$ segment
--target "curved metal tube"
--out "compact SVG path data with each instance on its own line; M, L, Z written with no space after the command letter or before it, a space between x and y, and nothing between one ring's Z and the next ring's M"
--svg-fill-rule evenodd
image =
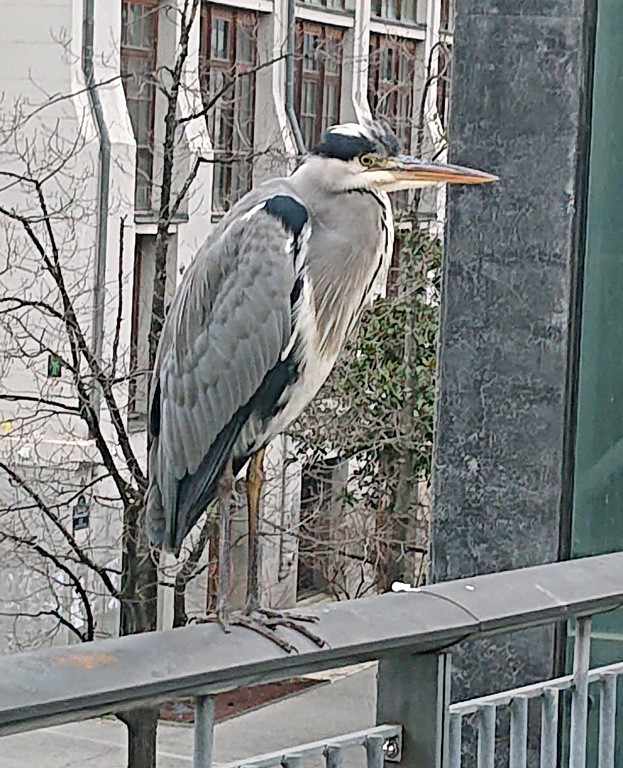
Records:
M306 150L305 143L300 128L294 105L294 63L296 34L295 23L295 0L288 0L287 13L288 30L287 47L285 89L285 101L286 113L291 126L297 148L300 154L305 154Z
M82 63L90 100L100 137L97 227L96 258L93 300L92 346L95 359L101 361L103 352L105 283L107 262L107 249L111 152L111 142L94 73L93 55L94 45L94 0L85 0L84 5ZM91 392L91 404L97 414L99 414L101 399L101 393L98 386L94 385Z

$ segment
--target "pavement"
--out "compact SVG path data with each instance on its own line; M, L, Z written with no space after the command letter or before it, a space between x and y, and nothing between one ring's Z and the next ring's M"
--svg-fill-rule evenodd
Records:
M216 765L227 763L374 726L376 688L375 683L376 665L360 665L313 676L324 680L322 684L220 723L215 727L214 759ZM102 718L0 738L0 768L84 768L126 768L125 727L113 718ZM193 728L177 724L161 724L159 728L158 768L182 768L192 765ZM358 768L366 764L360 750L349 750L345 756L345 768ZM311 761L310 766L323 763Z

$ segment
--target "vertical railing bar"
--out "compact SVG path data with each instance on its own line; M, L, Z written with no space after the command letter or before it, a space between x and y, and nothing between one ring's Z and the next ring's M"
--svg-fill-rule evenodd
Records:
M478 721L478 751L477 764L478 768L494 768L495 752L495 740L496 708L494 705L484 705L480 711Z
M527 744L528 722L528 699L524 697L519 697L512 701L510 707L510 755L509 768L526 768L527 764Z
M552 688L545 688L542 695L541 712L541 734L540 757L540 768L557 768L558 734L558 705L559 693L558 689Z
M571 713L569 768L586 768L586 749L588 706L588 673L590 658L590 647L591 617L577 618L574 648L573 681Z
M599 768L614 768L615 748L616 708L617 684L617 675L613 673L606 673L600 681L600 703L599 726L599 755L598 762Z
M326 768L343 768L343 748L336 746L328 746L325 751L325 756Z
M195 698L193 768L211 768L212 764L213 732L214 724L214 697L210 696L199 696Z
M281 765L285 768L300 768L302 761L301 755L288 755L282 760Z
M462 735L462 715L458 713L450 713L449 720L448 745L448 765L443 768L461 768Z
M371 736L366 738L365 744L367 763L367 768L383 768L384 762L384 750L383 752L384 738L381 736Z

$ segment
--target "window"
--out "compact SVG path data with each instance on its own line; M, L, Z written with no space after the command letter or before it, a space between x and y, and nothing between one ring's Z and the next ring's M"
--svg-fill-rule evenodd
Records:
M254 13L216 6L204 2L202 9L202 96L206 107L215 99L206 116L209 131L215 150L213 193L213 210L225 211L250 189L252 181L252 157L254 138L255 82L254 68L257 62L257 17ZM227 85L233 81L233 85L227 89Z
M384 35L372 34L370 38L370 56L368 98L373 113L385 117L397 135L403 150L408 151L411 146L411 135L414 111L413 98L413 86L415 75L416 51L414 41L391 38Z
M156 58L158 23L157 0L122 0L121 69L129 114L137 145L135 205L138 210L149 210L151 206L153 163L153 139L155 96L155 89L153 76L156 66Z
M135 240L133 297L132 298L130 357L129 411L131 417L143 416L147 413L149 376L149 338L153 295L154 291L155 253L156 235L137 235ZM165 301L166 306L171 302L175 288L175 265L176 245L175 238L172 237L167 254Z
M417 9L416 0L372 0L371 9L372 15L383 19L392 21L413 22L417 22Z
M455 0L441 0L441 5L440 24L441 30L448 31L452 31L454 27L455 4Z
M345 10L345 0L304 0L304 2L310 5L321 6L330 9Z
M373 113L386 119L396 134L402 151L410 152L412 141L412 126L417 119L413 102L413 86L415 77L416 55L416 44L410 40L392 38L379 34L370 34L370 50L368 92L368 100ZM408 190L394 194L393 199L395 209L407 207L410 196Z
M331 27L300 22L298 26L298 46L299 54L296 73L296 104L302 136L308 149L317 144L323 131L340 121L340 111L343 34L341 30Z

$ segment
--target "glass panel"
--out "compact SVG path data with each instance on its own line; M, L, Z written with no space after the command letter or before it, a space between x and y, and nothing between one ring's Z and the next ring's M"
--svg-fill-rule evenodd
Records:
M618 0L599 0L595 59L593 104L580 355L573 518L572 525L572 555L576 557L623 549L623 217L620 210L623 192L623 4ZM596 665L609 663L623 657L623 610L595 616L591 662ZM623 685L619 689L616 766L623 765ZM588 765L596 765L596 755L590 755Z
M381 16L384 18L397 20L399 17L398 12L398 8L399 0L382 0L381 5Z
M338 104L339 95L337 85L329 83L325 81L325 85L323 97L323 108L322 131L326 130L329 126L334 125L338 122L338 117L339 113Z
M329 75L340 75L341 71L342 57L343 48L341 39L334 37L328 37L325 44L325 73Z
M406 21L417 21L416 12L416 4L415 0L401 0L401 20Z
M318 46L318 36L307 33L304 33L303 40L303 68L307 71L316 71L318 67L316 50Z
M142 36L141 24L143 8L139 5L134 3L125 3L122 7L122 45L133 47L139 47Z
M253 94L253 86L251 77L243 77L236 82L235 89L236 94L234 118L235 127L233 149L248 149L252 147L253 139L253 109L254 105Z
M212 19L211 42L211 58L223 60L227 60L230 58L229 49L229 31L230 23L228 20L216 17Z
M391 82L394 80L394 49L389 45L384 45L379 52L379 74L380 80Z
M238 23L236 33L237 37L236 48L236 62L241 63L255 64L256 30L252 25L244 23Z
M224 210L225 204L225 188L226 184L225 173L225 166L221 163L218 162L219 157L215 159L218 161L214 164L213 187L213 201L212 205L214 210L220 211Z
M149 209L151 201L152 154L150 149L146 148L138 148L137 153L136 186L136 191L135 202L136 208L142 210Z

